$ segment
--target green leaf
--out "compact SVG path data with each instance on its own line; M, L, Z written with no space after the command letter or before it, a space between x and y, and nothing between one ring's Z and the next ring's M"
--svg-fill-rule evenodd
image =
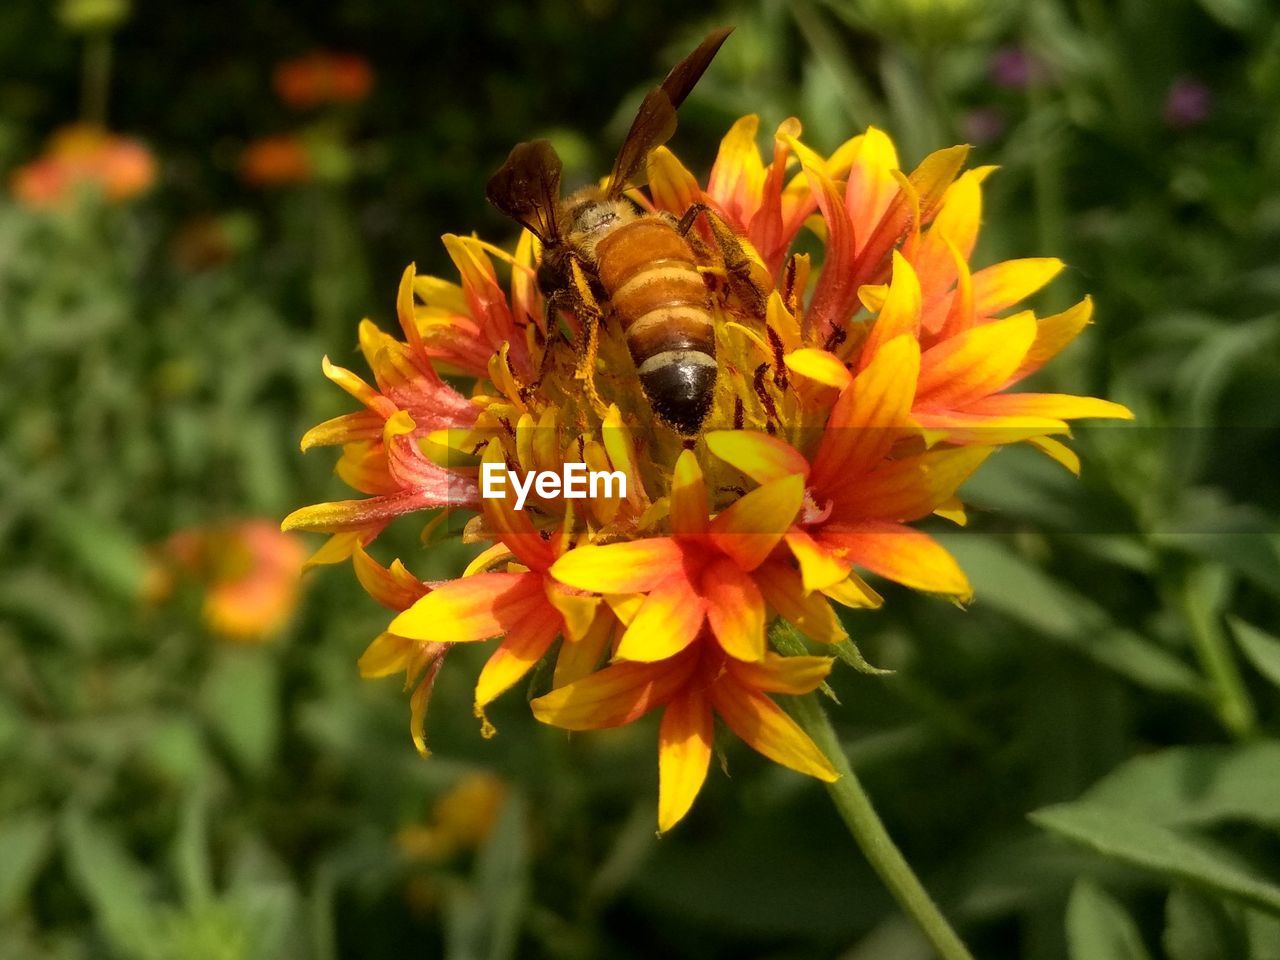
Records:
M510 792L492 831L478 857L472 884L455 891L448 901L446 919L446 957L450 960L509 960L515 956L524 915L528 904L530 859L527 821L523 799L516 792Z
M1246 657L1259 673L1275 685L1280 686L1280 640L1254 626L1236 618L1228 616L1227 620L1238 644Z
M1280 826L1280 741L1269 740L1230 746L1176 747L1132 759L1101 779L1083 795L1080 802L1123 811L1167 826L1200 825L1236 820L1250 821L1272 827Z
M1177 886L1170 894L1166 903L1166 919L1162 942L1169 960L1220 960L1225 957L1245 955L1243 934L1224 903L1192 890Z
M1072 960L1149 960L1149 955L1133 920L1121 904L1102 889L1090 881L1080 880L1074 885L1068 904L1066 922L1068 943Z
M145 954L152 937L156 919L151 906L152 900L150 879L140 865L129 855L117 834L103 823L91 823L83 811L71 810L62 822L62 839L69 870L78 888L90 905L100 928L118 952L127 956Z
M990 608L1061 645L1075 650L1143 687L1196 699L1205 699L1205 686L1201 677L1176 656L1131 631L1117 628L1103 609L1084 596L1053 580L1030 562L993 539L964 535L939 536L965 569L975 589L975 609Z
M51 846L52 824L47 815L34 812L7 816L0 826L0 918L11 914L26 895L31 885L47 860Z
M1202 840L1153 823L1125 811L1087 803L1069 803L1043 808L1030 814L1030 819L1039 826L1086 846L1107 857L1175 879L1201 886L1267 910L1280 913L1280 887L1242 866L1227 854Z
M238 649L224 647L207 677L202 692L202 699L208 721L219 738L243 768L257 775L265 773L276 751L279 737L278 670L268 650L258 648Z
M132 600L139 596L147 573L147 563L144 551L133 533L115 520L96 515L86 510L63 504L48 515L49 529L54 532L79 568L103 587L121 598Z

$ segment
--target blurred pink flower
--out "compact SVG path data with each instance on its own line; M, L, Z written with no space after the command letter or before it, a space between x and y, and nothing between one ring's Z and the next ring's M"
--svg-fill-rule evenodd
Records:
M1214 99L1212 92L1204 83L1192 77L1180 77L1173 82L1166 95L1163 108L1163 119L1166 126L1175 130L1185 130L1199 125L1208 119L1212 112Z
M999 49L994 53L989 64L989 76L996 85L1010 90L1023 90L1033 85L1041 83L1047 79L1048 72L1043 62L1025 48L1018 46L1007 46Z

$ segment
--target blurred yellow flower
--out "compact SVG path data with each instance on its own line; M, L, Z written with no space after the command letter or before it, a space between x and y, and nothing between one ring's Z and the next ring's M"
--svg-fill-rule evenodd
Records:
M418 861L438 862L480 847L488 837L506 798L507 786L501 778L489 772L474 772L466 775L436 800L425 823L407 825L396 834L396 845L407 859Z

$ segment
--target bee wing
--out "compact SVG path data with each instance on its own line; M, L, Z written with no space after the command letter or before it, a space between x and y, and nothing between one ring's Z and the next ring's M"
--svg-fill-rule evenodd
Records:
M670 139L677 126L676 112L703 74L733 28L727 27L710 32L696 49L675 66L660 85L645 96L620 150L610 176L607 193L611 198L619 196L634 182L650 152Z
M497 209L535 234L542 243L549 243L559 236L557 213L559 203L562 163L549 141L541 139L517 144L505 162L491 177L486 186L486 197Z

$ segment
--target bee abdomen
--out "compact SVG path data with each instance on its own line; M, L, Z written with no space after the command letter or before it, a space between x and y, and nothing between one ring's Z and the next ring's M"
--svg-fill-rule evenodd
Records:
M596 248L598 274L624 334L646 395L657 414L682 433L696 433L710 409L716 379L715 336L707 290L689 245L670 224L656 218L644 218L612 231Z

